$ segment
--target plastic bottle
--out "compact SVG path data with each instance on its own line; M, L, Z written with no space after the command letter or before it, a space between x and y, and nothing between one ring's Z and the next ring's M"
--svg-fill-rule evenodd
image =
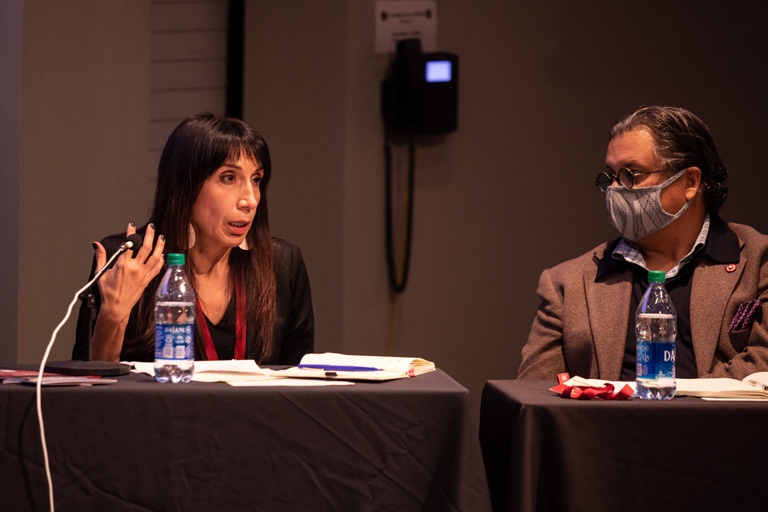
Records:
M168 268L155 295L155 377L158 382L190 382L194 371L194 345L195 295L184 271L185 258L183 254L168 254L167 258Z
M676 390L675 371L675 347L677 328L677 315L670 297L665 288L665 273L661 271L648 271L649 286L636 311L636 373L637 393L641 398L665 400L673 398Z

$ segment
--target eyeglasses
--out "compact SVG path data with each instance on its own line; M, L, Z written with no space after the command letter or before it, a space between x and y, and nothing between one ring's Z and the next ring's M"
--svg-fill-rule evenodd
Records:
M601 192L605 193L608 187L612 185L613 181L618 181L621 186L629 189L633 188L635 177L655 173L664 172L664 170L650 171L651 172L634 171L628 168L622 168L615 174L606 172L602 172L597 175L595 182L595 184Z

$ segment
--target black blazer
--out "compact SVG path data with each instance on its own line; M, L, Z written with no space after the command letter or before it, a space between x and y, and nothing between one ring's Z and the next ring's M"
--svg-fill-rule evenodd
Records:
M273 336L275 349L273 357L260 363L264 364L297 365L303 355L314 350L314 321L309 278L300 248L281 239L273 237L273 262L276 281L276 313ZM85 345L85 331L79 327L88 321L88 314L81 309L72 359L82 359ZM154 361L154 351L138 351L124 346L121 355L121 360ZM125 240L125 235L114 235L101 240L109 258ZM125 334L125 341L138 337L137 326L138 306L133 306ZM245 358L255 358L257 334L254 330L248 329ZM95 305L98 314L100 306L100 294L97 286L93 286ZM94 258L89 279L95 275L96 263ZM195 344L201 343L196 330ZM149 286L156 285L154 280Z

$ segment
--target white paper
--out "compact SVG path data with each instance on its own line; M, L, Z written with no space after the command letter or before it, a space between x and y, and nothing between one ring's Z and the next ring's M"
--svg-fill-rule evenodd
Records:
M696 379L677 379L676 386L676 396L694 396L712 398L742 399L747 398L760 398L764 400L768 399L768 394L763 387L756 387L745 382L729 378L700 378Z
M354 385L354 383L349 381L310 379L276 378L267 378L269 379L257 380L227 381L227 384L236 387L267 386L322 386L345 385Z
M705 397L699 397L703 400L708 401L745 401L766 402L766 399L762 398L727 398Z
M390 372L405 373L412 367L416 370L422 371L425 370L430 371L434 369L434 364L421 358L411 357L374 356L362 355L353 355L327 352L325 353L309 353L304 355L300 361L300 365L309 364L321 364L339 366L351 366L372 367Z
M612 384L615 392L619 392L627 384L635 393L636 391L636 381L613 381L597 379L589 379L575 376L564 383L570 386L587 386L602 387L608 384Z
M413 38L420 39L423 52L435 52L437 47L437 0L377 0L375 6L375 53L380 55L394 52L396 44L400 40Z
M226 360L224 361L195 361L195 365L192 380L196 382L225 382L229 380L260 379L273 379L269 375L269 370L261 369L254 360ZM133 372L138 373L144 373L154 377L154 362L125 362L134 367Z
M226 361L195 361L195 366L192 381L197 382L224 382L235 387L256 386L318 386L341 385L352 385L352 382L282 378L272 376L272 370L260 368L253 360L228 360ZM133 372L146 374L154 377L154 362L125 362L134 367Z

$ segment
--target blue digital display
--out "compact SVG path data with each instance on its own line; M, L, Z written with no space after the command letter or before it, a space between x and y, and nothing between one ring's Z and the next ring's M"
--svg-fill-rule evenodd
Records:
M427 61L426 66L426 81L431 83L434 82L447 82L451 81L452 75L452 70L451 61L447 60L441 60L437 61Z

